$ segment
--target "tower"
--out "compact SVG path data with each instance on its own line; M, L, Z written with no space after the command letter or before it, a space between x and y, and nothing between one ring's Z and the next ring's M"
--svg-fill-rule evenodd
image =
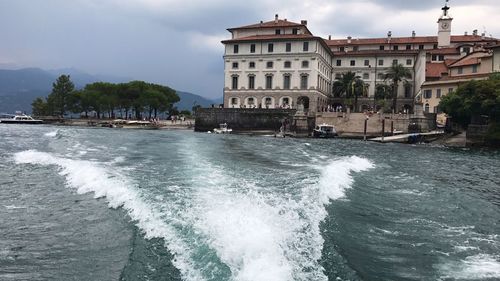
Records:
M438 47L442 48L443 47L449 47L451 43L451 23L453 19L449 14L448 11L450 9L448 6L448 1L450 0L446 0L445 6L442 9L443 13L439 19L437 23L438 23Z

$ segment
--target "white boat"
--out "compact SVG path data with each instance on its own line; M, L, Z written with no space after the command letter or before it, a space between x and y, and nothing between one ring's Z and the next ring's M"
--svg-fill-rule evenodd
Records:
M9 118L2 118L0 119L0 123L5 124L42 124L43 122L43 120L39 120L35 119L30 116L23 114L21 115L15 115Z
M313 131L313 136L317 138L332 138L338 135L337 134L337 133L334 126L324 123L317 126L316 127Z
M222 123L224 124L219 124L219 128L214 128L214 133L221 134L227 134L232 132L232 129L229 129L227 123Z

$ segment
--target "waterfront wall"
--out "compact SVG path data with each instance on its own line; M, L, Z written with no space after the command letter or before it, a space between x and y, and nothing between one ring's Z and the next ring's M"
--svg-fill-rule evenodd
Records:
M288 118L288 124L292 124L292 119L296 112L296 109L261 109L239 108L202 108L196 110L195 131L209 131L219 127L219 124L223 123L227 123L229 128L236 132L255 131L278 131L283 121Z

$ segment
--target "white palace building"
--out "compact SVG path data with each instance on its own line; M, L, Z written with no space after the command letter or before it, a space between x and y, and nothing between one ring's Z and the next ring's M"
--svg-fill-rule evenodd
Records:
M393 37L390 30L385 38L368 38L356 39L349 37L345 39L325 39L313 35L307 26L307 20L296 23L275 16L275 20L251 25L227 29L232 35L231 39L222 41L225 47L224 62L224 108L294 108L300 111L311 113L325 111L333 104L347 106L341 98L332 98L332 86L334 81L347 71L355 72L365 83L366 90L364 96L359 98L357 111L378 107L375 100L375 89L377 84L384 83L385 73L393 63L401 64L410 70L411 76L406 83L399 85L397 111L412 111L415 97L423 88L427 87L423 101L427 112L438 112L436 102L431 106L431 99L439 93L439 97L457 88L457 82L444 90L433 89L427 85L442 85L436 81L453 79L452 75L460 72L452 67L459 61L468 61L467 56L474 57L477 65L474 69L477 73L469 73L460 80L475 79L474 74L481 74L477 78L484 79L486 73L495 71L489 64L481 66L481 62L492 56L492 46L498 45L499 40L474 31L470 34L458 35L451 35L452 18L449 14L449 7L445 5L438 20L438 36L417 36L414 31L409 37Z

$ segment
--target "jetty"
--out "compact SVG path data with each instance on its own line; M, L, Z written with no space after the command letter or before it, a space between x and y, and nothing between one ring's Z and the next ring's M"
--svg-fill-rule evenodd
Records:
M370 141L380 142L382 143L391 142L408 143L427 142L432 141L436 139L445 133L445 131L435 130L429 132L419 133L415 133L401 134L389 136L384 136L368 139Z

